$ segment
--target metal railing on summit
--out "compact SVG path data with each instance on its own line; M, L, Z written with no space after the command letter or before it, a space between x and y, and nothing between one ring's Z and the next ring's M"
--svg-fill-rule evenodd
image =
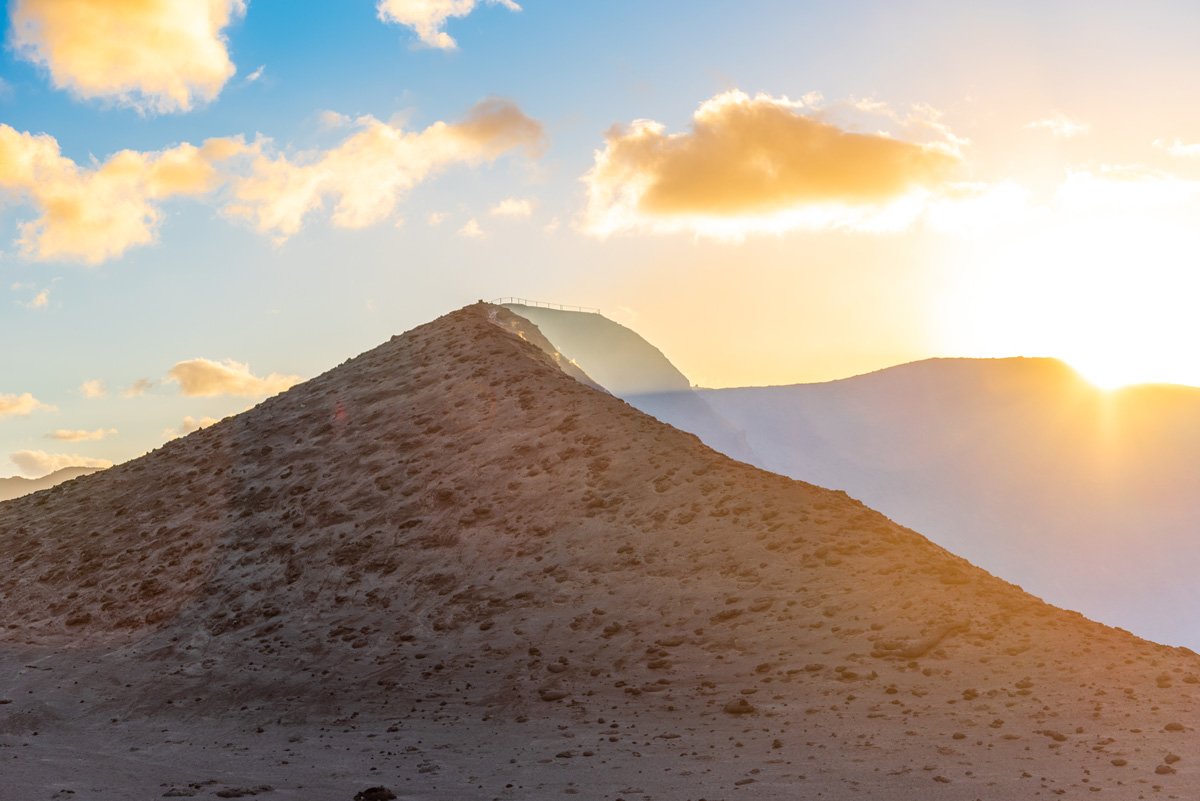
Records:
M494 299L490 302L494 305L519 305L560 310L599 314L601 310L596 307L590 307L560 304L515 297L503 297Z

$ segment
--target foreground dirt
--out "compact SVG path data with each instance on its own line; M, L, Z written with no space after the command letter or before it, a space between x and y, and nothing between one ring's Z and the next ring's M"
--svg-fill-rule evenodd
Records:
M251 410L127 464L0 506L0 799L141 799L159 797L348 800L371 786L387 786L401 798L522 799L576 795L600 799L858 798L1193 798L1200 794L1200 737L1196 733L1200 659L1057 610L955 557L845 496L738 464L562 372L503 309L479 303L416 329Z

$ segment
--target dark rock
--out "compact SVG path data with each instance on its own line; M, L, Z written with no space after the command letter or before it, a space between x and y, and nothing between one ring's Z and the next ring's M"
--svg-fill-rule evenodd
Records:
M392 801L397 798L396 794L387 788L381 786L377 786L358 792L354 797L353 801Z

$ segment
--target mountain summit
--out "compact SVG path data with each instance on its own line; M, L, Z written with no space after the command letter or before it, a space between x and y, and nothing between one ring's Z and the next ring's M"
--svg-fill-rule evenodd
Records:
M409 798L772 798L1090 797L1097 788L1124 799L1161 789L1184 798L1200 789L1196 730L1200 659L1192 652L1158 646L1044 604L845 496L736 462L564 372L503 308L478 303L415 329L243 413L110 470L0 505L0 752L10 797L112 799L169 796L349 799L375 785Z

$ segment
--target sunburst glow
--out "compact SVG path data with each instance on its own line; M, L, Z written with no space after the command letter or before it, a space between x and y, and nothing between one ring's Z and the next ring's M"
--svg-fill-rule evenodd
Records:
M1200 322L1193 307L1200 290L1200 235L1181 216L1177 201L1196 192L1195 184L1176 181L1110 179L1074 177L1050 205L1038 210L1011 240L1012 230L956 253L956 258L975 262L950 282L942 307L942 335L950 351L961 345L968 355L1045 355L1064 359L1095 385L1107 389L1138 383L1174 383L1200 385L1200 363L1195 346L1200 340Z

